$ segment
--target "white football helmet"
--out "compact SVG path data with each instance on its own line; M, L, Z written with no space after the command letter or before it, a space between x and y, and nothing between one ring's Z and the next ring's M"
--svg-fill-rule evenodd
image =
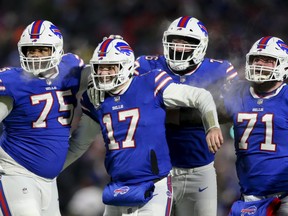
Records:
M246 56L245 78L250 81L260 83L268 81L281 81L286 78L288 70L288 46L284 42L284 41L279 38L270 36L265 36L267 37L263 37L254 43L252 47ZM271 67L256 65L252 64L254 59L260 56L274 58L276 63L275 67Z
M97 46L92 57L90 61L91 69L91 74L93 81L94 87L98 90L102 90L106 91L115 90L119 86L128 81L132 76L134 72L134 64L135 58L134 53L129 44L125 41L121 39L106 38ZM98 66L102 64L107 65L107 64L116 65L119 71L115 74L111 75L102 75L97 73ZM109 82L105 81L109 79Z
M173 70L177 71L181 71L185 70L189 67L197 64L203 61L207 49L208 43L208 33L206 28L202 22L197 19L193 17L188 16L184 16L179 18L172 22L166 31L164 32L162 41L164 50L164 55L168 64ZM182 39L188 42L189 44L172 43L172 39ZM177 51L177 47L182 48L182 51Z
M61 33L59 29L55 25L48 21L44 20L38 20L33 22L29 25L26 28L23 32L18 43L18 48L20 59L21 66L24 70L37 76L40 73L47 71L52 68L56 67L60 63L63 53L63 38ZM40 46L49 47L53 50L51 56L43 57L27 57L27 48L30 47L42 47Z

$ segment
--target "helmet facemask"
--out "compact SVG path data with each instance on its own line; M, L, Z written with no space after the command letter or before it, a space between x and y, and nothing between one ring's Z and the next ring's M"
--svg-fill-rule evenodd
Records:
M167 42L163 43L163 44L165 48L163 49L167 49L169 54L168 55L166 59L169 65L172 69L176 71L180 71L184 70L190 66L192 66L196 64L194 61L194 53L197 49L199 46L200 41L196 39L179 36L169 35L171 36L167 36Z
M114 89L128 80L127 79L124 75L123 77L123 71L124 67L120 64L111 64L110 66L107 64L102 64L104 65L98 64L93 64L92 68L92 74L94 87L99 90L109 91ZM108 74L99 74L99 72L101 69L101 67L110 68L106 71L114 71L114 73Z
M273 64L276 66L270 67L271 66L259 65L252 62L254 62L256 58L262 58L259 56L250 56L248 68L249 71L247 75L247 79L250 81L253 81L258 83L262 83L268 81L273 81L281 79L281 74L279 71L279 67L276 65L279 65L279 59L276 59L271 57L271 60L273 60ZM261 56L264 57L268 57L266 56Z
M50 56L36 57L28 57L27 54L27 47L22 47L21 49L21 53L20 57L21 67L26 71L32 73L36 76L41 76L41 74L49 74L50 70L55 68L60 62L63 51L59 53L55 53L55 49L53 47L49 46L42 46L51 49L51 54Z

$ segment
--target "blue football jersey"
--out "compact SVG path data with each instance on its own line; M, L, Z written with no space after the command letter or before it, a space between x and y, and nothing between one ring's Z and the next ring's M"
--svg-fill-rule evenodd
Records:
M181 108L176 110L167 110L167 123L166 127L167 133L167 141L169 146L172 165L181 168L192 168L206 165L214 160L214 154L210 153L206 141L206 136L203 124L198 110L193 108ZM220 96L225 83L229 80L236 79L237 75L237 71L233 67L230 62L226 61L218 60L207 58L200 64L196 70L182 76L173 73L167 64L164 55L158 56L140 56L136 62L136 70L139 75L155 68L161 69L167 72L173 79L177 83L183 83L189 85L206 89L212 94L215 100Z
M103 103L96 110L90 102L86 91L81 100L83 112L95 120L100 124L106 148L105 166L108 173L114 182L137 183L157 179L166 176L172 168L170 160L168 147L165 136L165 108L163 98L163 92L165 88L173 82L171 77L168 76L166 72L158 70L154 70L149 73L134 77L129 87L124 94L106 97Z
M69 146L68 141L70 133L70 127L77 101L76 94L79 90L81 71L84 66L83 61L73 54L65 54L62 59L59 65L59 72L58 76L50 81L37 78L26 72L21 68L5 68L0 71L0 96L9 96L14 99L12 112L3 120L4 130L0 142L2 148L16 161L30 171L42 177L49 178L54 178L59 174L63 166Z
M288 86L285 84L274 92L267 95L257 95L250 86L249 82L242 82L229 91L229 96L225 96L225 105L229 114L233 117L236 155L237 155L236 168L241 188L241 192L248 195L265 195L287 191L288 185L288 150L287 146L288 128Z

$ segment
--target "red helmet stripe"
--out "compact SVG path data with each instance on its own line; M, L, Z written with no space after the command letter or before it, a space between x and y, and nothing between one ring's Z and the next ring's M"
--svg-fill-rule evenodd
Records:
M265 49L268 42L272 37L270 36L265 36L267 37L263 37L259 42L257 46L258 49Z
M45 21L42 20L38 20L34 22L32 26L30 38L32 39L39 38L40 32L41 27L43 22Z
M113 39L108 39L104 41L101 45L99 51L100 49L100 52L98 56L101 57L105 56L106 54L107 49L109 45Z
M192 17L188 16L183 16L180 20L177 26L180 27L186 27L186 26L188 22Z

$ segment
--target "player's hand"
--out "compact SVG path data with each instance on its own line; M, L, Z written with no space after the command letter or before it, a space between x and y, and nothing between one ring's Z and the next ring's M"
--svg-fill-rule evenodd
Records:
M104 101L105 92L103 91L98 90L94 88L94 86L93 81L91 75L89 75L88 80L88 82L87 93L91 103L93 104L96 109L100 104L101 103Z
M119 39L123 40L123 37L120 35L109 35L108 37L104 37L103 40L103 41L109 38L110 39Z
M208 145L209 151L212 153L216 153L220 148L224 141L221 130L220 128L211 128L208 132L206 136L206 140Z

